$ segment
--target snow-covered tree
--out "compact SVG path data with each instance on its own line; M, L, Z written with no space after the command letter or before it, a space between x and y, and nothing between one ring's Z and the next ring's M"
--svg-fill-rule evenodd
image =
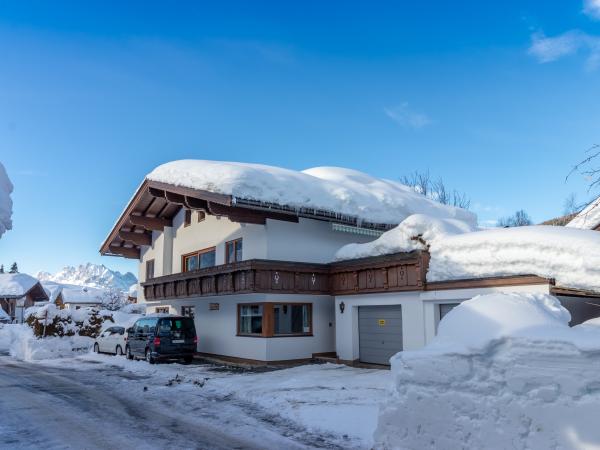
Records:
M12 229L12 208L13 204L10 195L13 190L13 186L2 163L0 163L0 237L8 230Z
M111 311L115 311L121 309L126 303L126 299L123 292L113 288L109 288L99 297L102 302L102 306L106 309Z
M9 273L14 274L19 273L18 266L16 262L15 262L11 265Z
M563 206L564 206L564 210L563 211L564 215L569 215L577 213L582 209L583 205L578 204L577 202L575 193L571 193L565 200Z
M506 217L498 219L498 227L515 227L532 225L532 221L530 217L523 209L516 211L513 215Z

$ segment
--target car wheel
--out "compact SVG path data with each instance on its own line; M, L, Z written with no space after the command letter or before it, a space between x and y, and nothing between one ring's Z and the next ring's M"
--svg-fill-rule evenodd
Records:
M122 349L120 345L117 345L115 350L115 354L118 356L122 356L123 354L123 353Z
M184 361L186 364L190 364L193 360L193 356L186 356L185 358L184 356Z
M145 360L150 364L154 364L155 362L155 360L151 353L150 349L146 349L145 356Z
M127 345L126 350L127 359L132 360L134 359L134 357L129 346L128 347Z
M99 347L98 343L95 343L93 349L93 350L95 353L99 353Z

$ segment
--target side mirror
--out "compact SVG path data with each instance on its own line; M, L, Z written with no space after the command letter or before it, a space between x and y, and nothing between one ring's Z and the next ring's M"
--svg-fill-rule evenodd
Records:
M131 328L127 328L126 332L128 333L132 333L133 331L133 327L129 327Z

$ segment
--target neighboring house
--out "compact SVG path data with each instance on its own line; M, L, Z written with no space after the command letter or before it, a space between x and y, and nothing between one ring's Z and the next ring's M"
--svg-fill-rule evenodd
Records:
M131 285L128 291L128 295L127 299L128 303L137 303L138 293L138 283Z
M101 306L103 301L102 298L105 289L83 286L66 284L51 282L43 282L43 287L49 294L49 301L56 304L61 309L79 309L83 307L88 307Z
M5 273L0 275L0 307L13 321L22 322L24 318L24 310L29 307L34 306L34 303L42 301L48 301L48 295L38 280L26 274L20 273L10 274Z
M431 254L425 249L333 262L340 248L351 243L369 243L413 214L448 219L474 229L476 218L469 212L436 203L399 184L345 169L321 168L300 172L265 166L205 161L187 161L164 164L148 175L130 201L101 248L101 254L138 259L141 288L137 300L147 305L147 312L169 312L194 317L199 340L198 351L203 354L262 362L305 360L321 355L334 355L342 361L387 364L390 356L401 350L419 349L434 338L440 319L458 303L479 294L500 291L553 293L582 306L576 295L586 296L586 303L596 303L595 295L557 287L554 280L525 273L509 276L431 282L426 279Z

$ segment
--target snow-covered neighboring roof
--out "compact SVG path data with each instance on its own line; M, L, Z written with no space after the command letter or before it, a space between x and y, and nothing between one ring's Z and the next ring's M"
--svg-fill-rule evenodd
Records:
M232 196L235 199L251 200L288 206L294 208L312 208L357 217L362 220L376 223L397 224L410 215L420 213L439 218L459 219L474 224L477 220L474 214L462 209L441 204L416 193L413 189L398 182L374 177L358 171L339 167L318 167L301 171L297 171L268 165L200 160L178 160L161 165L146 176L147 180Z
M0 161L0 237L8 230L12 229L12 222L11 218L12 214L12 201L10 195L13 190L13 186L2 163Z
M0 298L5 297L10 297L19 298L24 296L38 283L37 279L29 275L22 273L17 273L13 274L5 273L0 275Z
M469 226L450 228L446 223L430 219L431 227L427 227L426 217L409 218L397 227L385 233L375 241L365 244L351 244L339 250L336 257L342 259L379 255L428 248L424 244L410 238L420 234L429 247L430 261L426 279L430 282L463 279L522 275L535 275L546 278L554 278L559 286L600 291L600 233L596 231L552 226L534 226L468 231Z
M137 298L138 294L138 285L137 283L131 285L128 290L128 296L133 298Z
M583 229L594 229L600 225L600 197L593 201L585 208L572 219L566 226L567 227Z
M65 284L50 282L43 282L43 287L51 292L51 303L54 303L61 292L62 294L63 303L92 304L102 304L102 297L106 290L107 289L89 287L76 285Z

